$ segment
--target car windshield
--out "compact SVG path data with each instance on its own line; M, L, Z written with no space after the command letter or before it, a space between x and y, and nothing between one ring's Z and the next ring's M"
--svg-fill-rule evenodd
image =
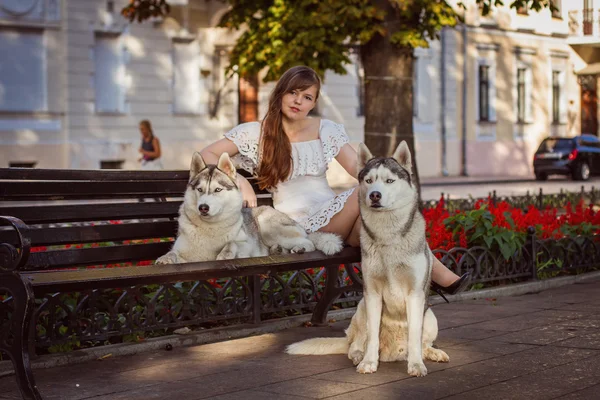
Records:
M548 152L571 151L574 147L574 143L573 139L561 138L557 139L553 139L547 138L540 145L538 151L539 153Z

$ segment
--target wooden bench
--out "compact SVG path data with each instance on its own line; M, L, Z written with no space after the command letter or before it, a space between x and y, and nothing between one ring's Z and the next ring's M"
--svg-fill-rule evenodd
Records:
M225 311L218 318L233 317L256 324L273 310L304 310L313 308L312 323L324 324L330 306L345 292L358 293L363 289L353 263L360 262L360 251L355 248L345 248L340 254L328 257L319 252L299 254L161 266L155 265L139 266L140 261L149 264L170 249L177 230L177 214L188 179L189 171L140 171L11 169L0 169L0 318L0 351L12 360L23 399L42 399L32 373L30 360L35 354L36 321L52 310L61 310L68 327L65 337L90 335L96 339L110 338L114 334L158 327L177 328L206 320L207 311L195 296L201 291L217 297L216 304ZM278 274L290 272L300 288L290 304L274 307L285 290L268 292L272 298L264 299L264 286L278 283ZM323 267L326 274L323 294L317 299L308 295L301 270ZM78 293L80 301L75 308L89 307L97 312L83 319L61 302L58 293ZM56 321L45 322L46 338L62 338L56 329ZM109 289L120 296L113 305L105 305L102 292ZM144 299L144 285L161 285L152 300ZM211 279L231 278L220 292L207 284ZM191 284L185 301L177 298L182 282ZM171 307L167 312L178 316L160 314L166 309L157 306L159 297ZM88 268L116 263L132 263L118 268ZM260 204L270 204L269 195L260 193ZM344 286L340 273L351 280L351 285ZM143 302L143 311L131 305L135 301ZM106 321L99 321L98 315L106 315ZM115 320L117 312L125 320Z

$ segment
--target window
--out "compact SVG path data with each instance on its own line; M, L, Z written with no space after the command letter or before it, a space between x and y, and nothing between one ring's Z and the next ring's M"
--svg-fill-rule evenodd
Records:
M30 31L2 30L0 34L0 111L25 112L46 111L46 78L45 55L44 37L42 32Z
M559 82L560 76L560 71L552 71L552 122L557 125L560 121L560 80Z
M100 169L121 169L123 168L124 160L101 160L100 163Z
M594 12L593 5L593 0L584 0L583 15L583 31L584 35L593 35Z
M35 167L37 163L36 161L26 162L28 161L16 161L14 162L9 162L9 168L35 168Z
M105 113L125 113L125 70L124 57L119 36L97 34L94 52L95 66L95 75L94 79L95 91L95 102L96 112Z
M526 91L525 82L526 68L519 68L517 71L517 118L518 122L524 122L526 118Z
M479 68L479 121L490 121L490 90L489 71L490 67L487 65L480 65Z
M554 8L554 10L552 10L552 16L553 18L562 19L562 1L560 0L552 0L552 5Z
M197 42L186 40L175 40L173 43L173 69L174 73L173 80L173 112L177 114L198 114L200 110L201 97L200 96L200 74L199 51Z
M415 58L413 61L413 72L412 76L413 86L413 117L419 117L419 90L418 77L419 59Z
M567 110L568 106L567 102L566 79L567 75L565 70L560 66L555 66L551 73L551 89L550 96L551 118L553 124L567 124Z

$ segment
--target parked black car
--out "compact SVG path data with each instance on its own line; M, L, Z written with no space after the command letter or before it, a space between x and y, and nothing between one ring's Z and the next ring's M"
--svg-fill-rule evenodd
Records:
M534 156L533 164L535 176L537 180L546 180L549 175L557 174L570 176L576 180L586 180L592 175L600 175L600 140L596 136L586 134L579 136L570 138L558 137L549 137L544 139L541 143Z

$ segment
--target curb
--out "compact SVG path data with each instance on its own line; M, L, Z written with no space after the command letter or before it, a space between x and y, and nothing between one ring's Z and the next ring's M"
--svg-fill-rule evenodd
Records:
M297 327L311 319L311 313L264 322L258 325L247 324L230 328L217 328L184 335L173 335L149 339L141 343L125 343L78 350L62 354L42 356L32 362L32 369L38 369L56 367L97 360L110 354L110 357L132 355L144 352L164 349L168 345L178 347L207 344L216 342L281 331L290 328ZM584 283L600 280L600 271L580 275L554 278L546 280L522 283L508 286L485 289L446 296L451 301L460 301L484 299L491 297L507 297L535 293L571 284ZM355 308L333 310L328 313L328 319L344 320L349 319L354 315ZM14 374L11 361L0 361L0 377ZM429 304L433 305L446 303L439 295L429 297Z
M529 178L525 179L515 178L513 179L485 180L484 179L478 180L467 180L459 181L455 180L447 181L423 182L419 183L421 187L440 187L449 186L472 185L480 185L487 184L485 185L496 184L525 183L537 182L533 179Z

